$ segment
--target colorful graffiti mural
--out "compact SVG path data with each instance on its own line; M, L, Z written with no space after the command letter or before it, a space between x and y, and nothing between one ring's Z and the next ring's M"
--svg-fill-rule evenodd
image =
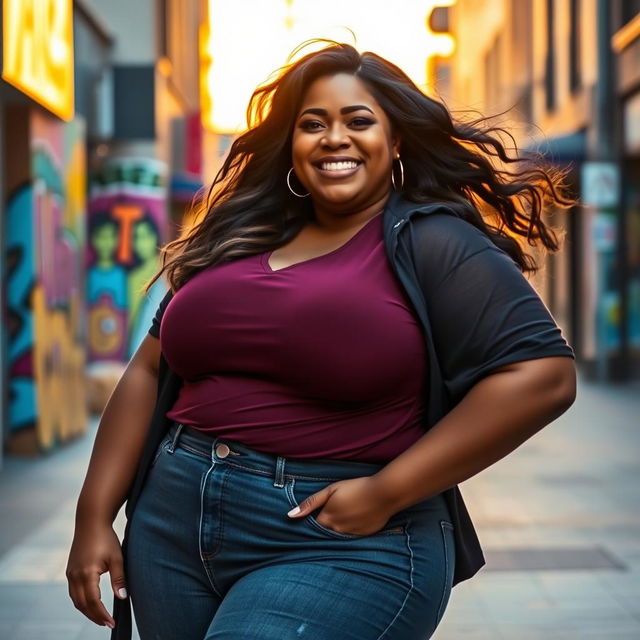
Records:
M89 309L89 358L91 362L111 360L126 361L132 356L149 328L154 312L167 289L164 279L157 280L148 293L143 293L143 285L159 270L159 246L165 242L167 231L166 195L166 164L150 159L119 158L110 160L100 173L93 178L90 191L89 207L87 257L87 301Z
M35 109L29 116L29 140L24 141L31 149L31 165L25 166L22 184L13 187L6 211L7 250L8 384L9 450L26 453L50 449L58 443L85 432L87 422L84 371L83 278L82 252L84 248L85 194L84 127L80 119L67 124Z
M31 301L36 279L34 267L35 261L35 249L32 236L33 191L31 184L27 183L17 188L9 199L6 211L6 296L8 383L8 418L10 435L20 430L30 430L34 435L37 427L37 411L33 359L34 320Z

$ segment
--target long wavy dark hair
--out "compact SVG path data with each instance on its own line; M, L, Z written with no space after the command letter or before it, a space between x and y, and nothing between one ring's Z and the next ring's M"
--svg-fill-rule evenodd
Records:
M320 40L327 46L283 67L275 78L254 91L247 110L248 130L236 138L207 193L202 193L194 208L191 225L183 227L179 237L161 248L162 268L147 284L147 290L164 271L174 292L201 269L223 262L278 248L292 240L314 214L311 199L298 199L287 189L286 174L292 165L291 150L294 123L307 88L319 77L348 72L361 80L387 115L400 140L400 153L404 167L403 198L416 203L444 202L457 215L482 230L525 271L536 271L535 259L523 251L524 242L553 251L558 249L558 237L541 218L548 199L558 208L570 208L576 201L563 192L566 171L547 163L541 154L509 156L498 134L505 134L516 144L511 135L502 128L487 125L488 116L472 120L454 119L445 104L424 94L400 68L372 52L359 53L352 45ZM515 164L519 170L511 171L504 167Z

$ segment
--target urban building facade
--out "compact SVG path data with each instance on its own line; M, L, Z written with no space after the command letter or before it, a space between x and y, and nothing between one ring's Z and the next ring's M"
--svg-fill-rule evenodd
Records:
M3 387L3 440L8 450L26 453L53 448L56 444L85 431L87 418L84 390L84 306L83 275L86 197L86 122L82 116L74 117L74 84L73 5L71 0L35 2L3 1L3 41L2 78L0 90L1 117L2 259L3 342L2 357Z
M552 162L567 169L567 180L580 203L570 211L547 212L547 220L564 238L563 251L543 257L544 268L534 281L573 346L584 374L606 381L640 377L640 303L638 277L640 230L638 219L638 130L640 123L638 32L640 28L640 3L634 0L459 0L451 9L451 30L458 44L452 60L450 108L462 110L474 109L496 117L493 123L508 130L514 137L520 152L541 152Z
M117 376L144 336L167 285L162 278L145 294L142 287L159 268L159 246L175 234L181 215L201 185L201 137L197 49L202 1L141 0L133 3L122 0L3 0L3 51L0 90L0 196L2 203L0 291L4 317L0 356L2 376L2 451L26 454L43 453L85 432L89 410L99 411L111 388L108 382L98 400L101 377Z

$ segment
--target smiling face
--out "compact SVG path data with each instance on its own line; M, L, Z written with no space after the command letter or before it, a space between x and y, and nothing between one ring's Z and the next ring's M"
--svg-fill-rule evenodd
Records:
M391 191L391 173L393 159L398 155L399 143L394 137L389 119L363 83L353 75L342 73L331 76L321 77L312 83L305 94L295 123L292 144L292 157L294 171L299 181L310 193L316 207L334 213L352 213L363 210L384 198Z

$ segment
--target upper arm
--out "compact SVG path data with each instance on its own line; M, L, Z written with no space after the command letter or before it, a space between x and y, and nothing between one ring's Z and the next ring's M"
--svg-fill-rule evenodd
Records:
M448 391L453 398L460 398L481 378L510 364L537 359L563 356L573 358L573 353L548 309L513 260L504 252L495 246L487 236L470 224L455 218L453 222L438 225L440 233L445 233L447 241L444 246L435 244L428 260L421 261L420 274L437 356Z
M574 360L570 357L545 357L516 362L500 366L491 370L490 375L502 373L514 373L522 379L527 379L536 387L544 392L556 405L564 410L574 402L576 397L577 383Z
M161 352L160 345L160 340L152 335L151 333L147 333L136 350L131 359L129 366L141 366L156 376L158 375Z

